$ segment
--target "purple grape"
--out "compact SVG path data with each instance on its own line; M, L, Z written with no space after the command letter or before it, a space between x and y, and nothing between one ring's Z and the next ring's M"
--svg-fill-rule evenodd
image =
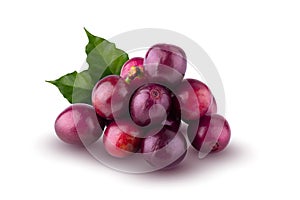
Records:
M144 61L144 65L145 73L154 80L160 83L167 84L173 86L181 81L186 71L187 63L185 52L179 47L174 45L168 44L156 44L150 48L146 54Z
M99 115L107 120L112 120L115 114L117 116L121 115L124 110L126 100L128 93L128 87L127 85L121 77L116 75L109 75L99 81L98 82L94 87L92 93L92 103L98 115ZM112 103L112 99L114 99L114 103Z
M173 167L180 163L184 158L187 152L187 143L184 137L180 131L178 133L166 128L159 130L154 129L147 134L149 136L143 139L141 145L141 152L144 158L150 165L160 169L164 169Z
M93 107L87 104L77 103L79 104L74 104L65 109L57 118L55 122L55 130L58 137L63 141L70 144L84 145L88 145L96 141L102 134L105 123L104 119L102 119L96 115L96 113Z
M123 66L121 70L120 76L125 80L125 82L129 83L133 80L135 79L139 79L143 77L144 75L144 69L143 65L144 59L140 57L136 57L127 61Z
M141 134L139 129L138 129L130 123L126 121L119 121L118 123L114 122L110 123L106 129L105 130L103 138L104 147L109 154L115 157L122 158L126 157L139 150L140 146L141 139L139 137Z
M176 95L180 103L182 115L182 119L187 122L191 120L195 120L200 118L201 117L206 114L207 111L213 100L213 98L211 92L207 86L205 84L200 81L193 79L185 79L179 86L179 87L176 92Z
M193 147L197 150L203 152L201 153L217 152L221 151L228 145L230 138L231 132L230 127L226 119L223 117L217 114L212 114L214 115L206 115L200 118L200 121L194 122L190 122L189 126L188 127L188 135L189 139L191 142Z
M179 130L181 123L181 111L179 102L176 96L172 95L172 105L169 113L167 119L162 123L165 127L174 131L175 132L177 132Z
M164 87L160 85L156 84L148 84L143 86L136 91L132 97L130 101L130 114L132 119L137 125L142 126L148 126L151 122L151 125L160 123L167 118L167 116L169 113L171 105L171 95L169 91Z
M213 95L213 100L207 111L206 115L216 114L217 112L217 105L215 97Z

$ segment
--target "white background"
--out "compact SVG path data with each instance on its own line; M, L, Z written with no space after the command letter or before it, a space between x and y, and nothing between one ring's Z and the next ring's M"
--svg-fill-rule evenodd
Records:
M260 198L275 199L299 199L299 142L300 136L299 125L299 91L300 15L298 1L265 1L261 0L243 1L178 1L128 1L47 1L11 1L0 2L0 47L1 71L0 84L1 90L0 199L102 199L106 198L127 199L152 199L156 198L175 199L191 198L196 199L256 199ZM126 31L141 28L165 28L184 34L202 46L215 63L222 78L227 100L226 116L232 128L232 139L230 145L224 152L210 156L202 160L188 160L176 170L160 173L136 175L121 173L103 166L82 150L62 143L56 137L53 128L55 117L69 104L61 96L56 88L43 81L47 79L54 79L66 73L79 69L85 58L84 48L87 40L82 27L86 27L94 34L109 38Z

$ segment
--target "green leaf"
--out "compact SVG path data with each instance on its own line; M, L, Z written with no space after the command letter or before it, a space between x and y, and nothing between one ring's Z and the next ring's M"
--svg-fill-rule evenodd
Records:
M127 53L120 49L116 48L115 44L108 41L100 37L95 36L93 35L85 29L89 42L86 47L87 61L89 65L89 72L93 78L98 80L108 75L113 74L119 75L120 73L121 68L125 62L129 59Z
M86 46L86 49L85 50L87 55L99 44L105 40L104 38L103 40L103 38L92 35L85 27L84 29L88 38L89 42Z
M85 71L78 73L75 71L73 72L65 75L61 77L56 80L50 81L46 81L56 86L64 97L71 103L86 103L91 104L91 95L94 84L92 79L88 71Z
M115 44L108 41L103 38L94 35L85 29L84 28L89 41L85 49L87 56L86 60L89 65L88 69L79 73L75 71L71 73L65 75L61 77L56 80L50 81L46 81L56 86L64 97L71 103L86 103L91 104L91 95L93 87L97 83L99 79L112 74L119 75L121 68L125 62L129 59L127 53L120 49L116 48Z

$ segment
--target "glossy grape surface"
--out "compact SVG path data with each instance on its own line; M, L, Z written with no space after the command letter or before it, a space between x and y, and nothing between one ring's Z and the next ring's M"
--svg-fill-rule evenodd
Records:
M98 82L94 87L93 91L92 92L92 103L98 115L108 120L112 120L114 117L114 115L118 116L122 114L122 112L124 112L125 101L127 97L128 93L128 87L127 85L121 77L116 75L109 75L99 81ZM114 103L112 103L112 99L114 99Z
M55 122L55 130L58 137L63 141L70 144L85 145L91 144L97 140L102 134L105 123L105 121L96 115L96 113L93 107L87 104L77 103L79 104L74 104L65 109L62 113L60 113Z
M206 115L216 114L218 109L217 110L217 105L215 97L213 97L213 102L212 100L211 104L208 109Z
M169 113L171 106L171 93L164 87L160 85L156 84L147 84L136 91L131 99L130 104L130 114L132 119L137 125L141 126L145 126L150 124L153 125L161 122L166 119Z
M161 169L164 168L170 168L175 166L181 162L184 158L186 154L187 150L187 143L184 137L181 132L177 133L169 129L164 128L160 130L152 130L151 133L148 133L149 136L143 139L141 146L141 151L143 154L144 158L150 165Z
M189 126L188 127L188 135L190 142L191 140L192 145L196 150L201 151L205 153L222 151L228 144L230 140L231 132L230 127L226 119L223 117L217 114L212 114L214 115L206 115L202 117L201 118L199 122L190 122Z
M144 66L146 74L154 80L170 85L178 84L182 79L186 71L187 63L185 52L179 47L174 45L168 44L156 44L150 48L146 54L144 61Z
M185 79L179 86L177 90L176 95L177 96L180 103L182 115L182 119L186 121L199 119L201 117L205 115L209 108L213 100L213 97L210 90L209 89L205 84L200 81L193 79Z
M132 124L125 121L119 121L118 123L114 122L110 123L108 126L105 130L103 138L104 147L109 154L115 157L121 158L126 157L139 150L140 146L140 142L141 140L139 137L141 134L139 130L135 127L134 127L130 125Z

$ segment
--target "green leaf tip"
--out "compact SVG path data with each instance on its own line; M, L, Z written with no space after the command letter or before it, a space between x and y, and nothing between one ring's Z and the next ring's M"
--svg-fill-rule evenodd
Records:
M129 59L128 54L124 51L120 49L116 48L115 44L108 41L103 38L91 34L84 26L84 30L88 38L88 43L85 49L87 55L86 60L89 65L88 69L79 73L76 71L69 73L55 80L45 81L56 86L59 90L62 95L71 103L86 103L91 104L91 96L92 90L94 86L100 79L104 77L112 74L119 75L121 68L125 62Z
M94 37L96 37L92 34L84 27L84 30L86 34L90 41L90 38Z
M45 82L52 84L55 82L50 80L45 80Z

